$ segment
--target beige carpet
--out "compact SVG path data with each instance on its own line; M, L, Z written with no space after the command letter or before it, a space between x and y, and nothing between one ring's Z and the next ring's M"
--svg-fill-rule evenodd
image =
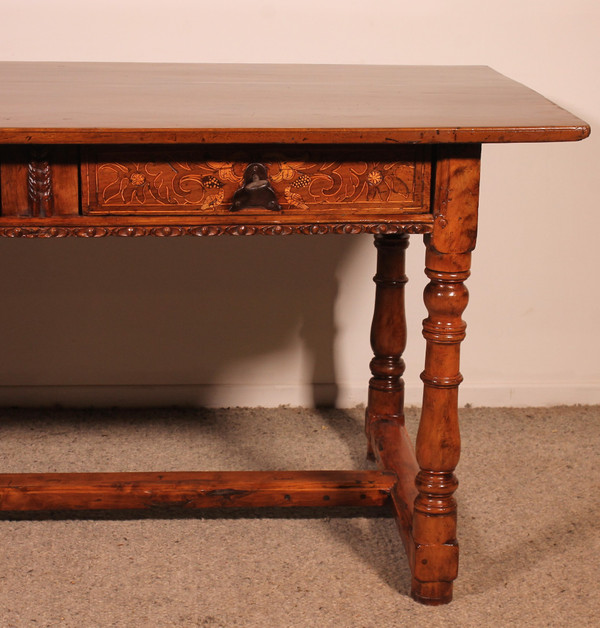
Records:
M600 538L598 520L600 513L600 406L524 409L462 409L463 454L459 468L459 530L461 566L452 605L427 609L408 598L409 575L393 519L340 510L316 512L202 513L197 517L130 518L126 515L1 521L0 627L63 626L82 628L113 626L132 628L161 626L386 628L397 627L543 626L578 627L600 625ZM5 472L28 471L346 468L365 468L362 410L236 409L219 410L0 410L0 463ZM409 409L408 420L413 434L418 410Z

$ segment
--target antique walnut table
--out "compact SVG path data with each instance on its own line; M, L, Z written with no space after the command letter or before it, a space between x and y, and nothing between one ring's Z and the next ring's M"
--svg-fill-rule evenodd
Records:
M373 233L378 253L375 306L371 335L373 353L366 416L367 452L376 459L379 471L330 471L0 474L0 511L135 509L175 506L190 508L282 506L392 506L412 571L412 596L421 603L438 604L450 601L458 563L454 470L459 458L458 404L459 346L465 335L466 281L476 237L481 143L576 141L589 135L588 125L536 93L486 67L444 67L27 63L0 63L0 236L13 237L181 236ZM414 451L403 423L403 352L406 334L404 307L404 254L410 234L424 235L427 317L423 324L426 347L422 414Z

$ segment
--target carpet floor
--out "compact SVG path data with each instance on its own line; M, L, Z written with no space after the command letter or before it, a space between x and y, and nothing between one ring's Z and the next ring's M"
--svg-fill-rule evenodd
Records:
M578 627L600 625L600 406L543 408L466 408L461 410L463 453L457 473L461 564L452 604L440 607L423 607L409 598L410 577L393 518L372 512L336 510L310 511L201 512L196 516L164 513L154 517L112 512L66 518L61 515L0 519L2 539L0 579L0 627L152 627L337 628L537 626ZM282 409L238 408L215 410L180 409L0 410L0 461L3 472L367 468L361 408L346 410ZM409 433L416 433L418 409L407 409Z

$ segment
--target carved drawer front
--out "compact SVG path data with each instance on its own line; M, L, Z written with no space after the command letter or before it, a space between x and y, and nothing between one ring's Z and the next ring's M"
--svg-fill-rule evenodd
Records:
M215 218L227 216L235 221L247 216L262 217L274 222L302 221L316 212L330 220L361 219L374 220L379 212L388 216L396 212L400 215L421 214L429 211L431 167L429 147L415 146L331 148L309 147L262 148L224 146L210 147L195 146L167 148L146 146L142 147L89 147L82 153L82 210L84 214L107 215L195 215ZM259 197L247 194L254 184L268 188L276 201L268 205Z

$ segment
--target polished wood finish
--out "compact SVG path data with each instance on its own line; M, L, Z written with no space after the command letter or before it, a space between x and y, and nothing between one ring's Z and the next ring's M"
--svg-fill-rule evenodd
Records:
M20 217L47 218L54 216L78 216L80 202L79 179L79 149L71 146L34 147L9 147L0 147L0 217L16 216Z
M84 147L35 145L30 147L4 147L1 178L0 235L17 236L114 235L208 235L233 234L345 233L427 233L432 223L430 208L431 152L430 147L338 147L275 147L271 145L215 147ZM279 207L275 213L270 208L250 207L231 212L234 195L241 185L248 164L258 159L265 163ZM76 220L55 220L57 216L80 218Z
M393 471L396 475L397 480L391 492L393 513L408 557L409 564L413 570L415 549L412 534L412 524L415 500L417 496L415 481L419 468L416 461L414 449L409 435L402 421L380 419L373 422L369 431L369 448L378 463L379 468Z
M0 475L0 511L91 510L126 509L149 509L163 507L197 508L315 507L338 506L385 506L396 480L396 475L390 472L366 471L281 471L277 472L242 472L86 473L8 474Z
M30 158L29 148L18 146L9 150L5 147L0 154L0 209L2 217L15 216L31 216L31 212L28 188L28 169Z
M0 64L0 143L99 143L300 143L424 143L557 141L580 140L590 132L587 124L529 89L485 67L461 66L405 66L271 65L84 63L33 63L9 62Z
M445 603L452 598L452 582L458 574L458 545L456 539L456 504L453 495L458 483L453 473L460 456L460 441L458 419L458 387L462 379L459 369L459 346L465 335L466 326L461 316L467 304L468 294L464 281L469 277L471 255L476 243L480 163L480 147L475 145L440 148L437 161L434 212L435 221L433 234L426 236L426 274L430 280L423 294L429 317L423 321L423 334L427 342L425 368L421 376L424 383L423 403L416 445L416 456L420 469L415 481L419 493L414 503L413 536L415 550L412 593L416 600L427 603Z
M589 125L532 91L484 67L434 67L302 66L2 63L0 69L0 237L105 237L323 234L374 233L378 259L371 343L373 350L365 424L368 452L380 471L333 471L41 474L0 474L0 511L17 511L288 506L391 506L411 566L413 598L425 604L449 603L458 566L454 472L461 452L458 419L459 349L467 328L461 317L469 298L465 285L476 240L481 142L573 141L589 135ZM427 285L424 296L428 315L423 324L426 347L423 407L414 449L403 421L403 353L407 340L404 308L405 262L408 234L425 235ZM252 193L253 185L273 190L266 195Z
M351 214L335 222L316 215L307 215L304 222L300 223L292 217L283 216L275 221L269 221L262 215L249 215L244 213L223 217L213 218L209 221L199 221L197 217L182 216L170 217L143 217L120 216L102 217L92 216L85 219L72 217L36 219L6 217L0 219L0 237L23 237L27 238L42 237L77 237L92 238L110 236L129 237L155 236L160 237L232 235L236 236L301 234L308 235L369 233L374 234L396 234L400 233L419 234L431 233L433 226L432 214L403 216L384 221L363 220L356 222Z
M338 149L270 146L254 148L235 146L215 148L202 147L165 149L98 147L85 151L82 162L83 213L103 215L112 214L163 214L230 215L235 192L242 187L245 170L250 163L257 162L265 165L267 177L285 217L293 215L300 221L308 210L328 212L335 218L336 211L348 213L350 207L356 217L397 214L425 214L429 211L431 168L431 152L428 147L414 148L367 147ZM251 211L247 208L245 214L269 216L268 212Z
M381 420L403 424L404 386L402 376L405 366L401 357L406 345L406 323L404 309L404 285L408 279L405 274L404 254L408 244L408 235L380 235L375 237L375 245L378 249L377 270L374 280L376 284L375 306L371 329L371 346L375 355L370 364L372 376L369 383L369 393L365 425L369 447L371 443L370 431L373 423ZM373 455L372 448L368 452Z

